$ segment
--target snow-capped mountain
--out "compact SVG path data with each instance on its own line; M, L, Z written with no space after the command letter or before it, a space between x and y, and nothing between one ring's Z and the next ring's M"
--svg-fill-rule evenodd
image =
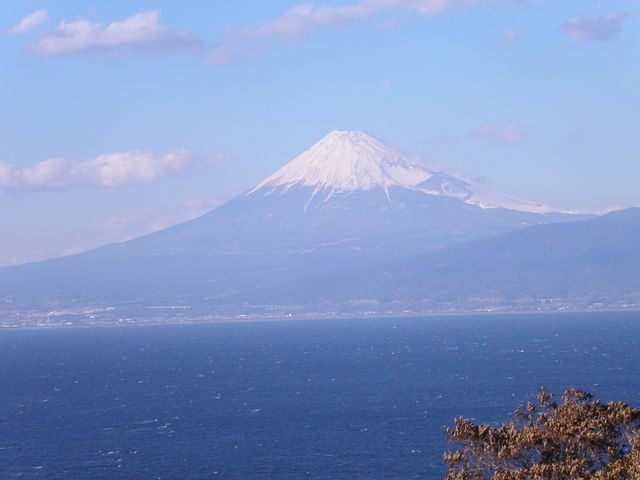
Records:
M492 236L533 225L581 219L585 217L498 193L454 175L430 169L419 160L402 154L364 132L334 131L249 191L198 218L140 238L77 255L22 266L0 269L0 297L13 305L21 299L28 305L50 302L63 306L71 299L92 304L173 302L203 305L212 309L225 305L232 311L240 304L269 303L278 289L313 275L338 276L352 269L430 252L458 243Z
M309 201L318 195L326 201L335 195L382 188L391 203L390 187L400 187L429 195L455 197L468 204L484 208L499 208L536 213L574 213L492 191L481 185L451 174L431 170L418 159L407 156L388 146L372 136L362 131L335 131L329 133L317 143L260 183L248 193L281 194L293 188L311 188Z
M336 250L355 252L378 259L428 251L461 241L504 232L528 225L560 221L569 217L569 212L492 191L485 187L451 174L432 170L419 159L405 155L362 131L332 131L315 144L244 194L199 218L133 242L149 251L169 252L197 250L217 254L289 254Z

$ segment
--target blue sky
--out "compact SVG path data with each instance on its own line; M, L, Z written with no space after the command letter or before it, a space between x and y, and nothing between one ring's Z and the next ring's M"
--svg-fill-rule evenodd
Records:
M521 0L349 0L306 3L291 1L180 1L0 0L0 106L0 197L3 234L0 238L0 266L66 254L137 236L198 215L263 179L333 129L364 130L435 165L486 183L494 189L554 205L591 210L638 205L640 98L640 9L636 0Z

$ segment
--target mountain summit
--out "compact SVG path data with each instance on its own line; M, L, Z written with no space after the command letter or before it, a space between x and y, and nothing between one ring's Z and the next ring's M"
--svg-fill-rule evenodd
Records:
M314 193L322 192L331 194L361 190L367 191L377 187L386 189L390 186L413 187L431 176L430 172L422 165L396 151L365 132L357 131L332 131L309 149L259 184L253 191L265 188L286 190L295 186L312 187Z
M310 190L309 201L319 194L325 201L336 195L382 188L388 200L392 201L390 192L393 187L408 189L428 195L455 197L468 204L484 208L502 208L534 213L571 212L492 191L481 185L451 174L432 170L418 159L401 153L365 132L359 131L340 131L334 130L306 151L257 185L248 195L258 192L266 195L284 193L291 189L301 188Z

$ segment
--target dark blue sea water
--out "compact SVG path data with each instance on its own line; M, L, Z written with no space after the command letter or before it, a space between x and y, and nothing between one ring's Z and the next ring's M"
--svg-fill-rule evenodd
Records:
M640 406L640 313L620 313L297 321L0 332L0 479L163 479L438 479L442 474L441 454L446 447L444 429L460 414L486 423L504 420L516 405L531 398L540 384L559 392L565 385L585 388L605 399L619 399Z

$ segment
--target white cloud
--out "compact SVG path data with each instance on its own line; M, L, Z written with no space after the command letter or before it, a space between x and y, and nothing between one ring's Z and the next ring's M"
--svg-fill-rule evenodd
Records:
M610 13L599 15L586 15L573 18L567 21L563 27L563 31L572 38L577 41L606 41L611 39L622 31L623 22L634 16L636 12L628 11Z
M44 32L30 47L31 52L42 55L57 55L83 53L119 54L128 51L133 51L141 53L173 53L203 50L202 40L190 32L186 31L173 32L165 26L159 23L160 11L154 10L137 13L121 21L115 21L106 25L99 23L93 23L85 19L81 19L69 22L63 21L55 28Z
M470 132L470 136L482 138L497 143L517 143L527 139L527 134L518 125L508 125L503 127L496 124L484 124L475 129Z
M0 188L8 190L47 190L69 188L81 186L92 186L114 187L133 182L148 182L166 176L171 175L222 160L221 155L212 159L204 159L197 157L188 150L176 150L163 155L156 155L148 151L138 151L116 152L101 155L92 159L82 161L59 158L48 159L29 167L20 167L0 161Z
M296 5L278 17L270 21L245 28L228 36L210 51L208 59L209 63L215 65L227 64L237 61L254 59L262 56L275 46L295 44L303 40L320 29L333 27L334 28L379 14L400 12L413 13L424 16L434 16L455 8L469 7L480 4L501 2L510 3L515 0L361 0L355 3L334 7L318 6L308 3Z
M44 22L48 19L48 11L43 9L39 9L27 15L16 25L8 29L6 33L10 35L17 35L26 33L38 26Z

